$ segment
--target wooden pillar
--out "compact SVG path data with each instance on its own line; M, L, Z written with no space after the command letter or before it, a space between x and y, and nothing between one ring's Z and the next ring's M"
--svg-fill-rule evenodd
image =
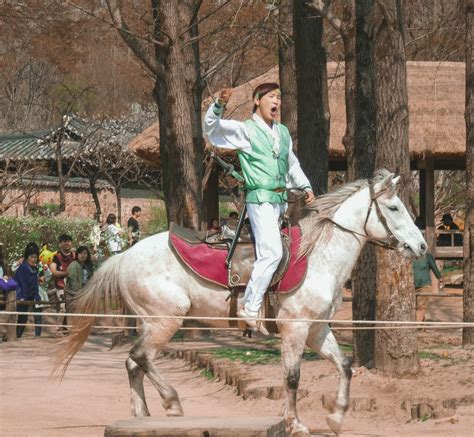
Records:
M5 311L16 311L16 290L10 291L6 293L6 300ZM7 329L7 342L17 341L16 332L16 326L11 325L6 327ZM6 319L8 323L15 323L17 316L15 315L8 315Z
M421 162L420 179L420 215L423 219L425 226L425 238L427 242L429 251L434 255L436 246L435 221L434 216L435 206L434 201L435 197L434 178L434 162L433 158L427 158Z
M424 168L419 170L419 212L418 216L422 219L424 224L426 223L426 172Z

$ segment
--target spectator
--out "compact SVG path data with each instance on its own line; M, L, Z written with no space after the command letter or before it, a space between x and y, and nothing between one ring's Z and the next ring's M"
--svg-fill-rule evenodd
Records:
M238 213L236 211L232 211L231 213L230 211L229 218L233 220L237 220L239 217Z
M459 230L458 225L454 221L452 215L448 213L442 215L442 224L438 228L438 230ZM451 246L451 234L446 234L440 233L437 240L437 245L442 246ZM463 246L463 236L460 234L454 234L454 246Z
M67 272L68 274L66 282L66 308L69 313L70 303L80 289L86 285L93 273L93 266L90 251L86 246L81 246L77 248L76 255L76 259L69 266Z
M141 208L135 205L132 209L132 216L128 220L127 224L128 232L128 242L130 247L137 243L140 238L140 231L138 219L141 214Z
M417 295L420 293L431 293L432 291L431 270L439 281L441 274L431 253L427 252L424 256L413 261L413 268L415 288L416 304L416 321L425 321L425 312L430 296ZM420 230L423 223L415 221Z
M212 233L216 233L220 231L220 229L219 220L216 218L212 218L210 222L208 227L208 231L209 231Z
M25 249L23 261L16 271L14 279L18 283L17 296L17 312L21 313L28 312L36 312L41 313L41 309L36 307L33 301L40 302L39 285L39 274L37 264L38 263L39 251L37 246L28 245ZM41 315L34 316L35 328L35 337L41 336L42 329L41 327L42 319ZM28 315L18 314L18 324L25 324L28 320ZM25 330L25 326L17 325L17 338L21 338Z
M6 293L12 291L17 290L18 286L15 280L9 277L8 272L7 266L4 259L3 250L3 244L0 244L0 293ZM5 305L0 303L0 310L5 310Z
M107 227L106 226L107 242L108 249L110 255L114 255L120 253L122 249L123 243L122 237L124 233L123 229L119 226L117 222L117 218L115 214L109 214L106 221Z
M92 246L92 262L97 265L100 265L105 259L105 252L104 248L105 240L105 228L102 222L102 217L101 213L96 212L94 215L94 219L95 223L92 228L89 238L89 241Z
M64 294L65 284L65 280L67 276L67 270L70 264L76 259L76 255L72 248L72 236L65 234L59 235L59 249L50 265L50 270L55 284L55 288L51 293L50 300L51 304L55 304L57 313L65 313L65 298ZM67 330L65 326L63 328L57 330L57 335L62 335L63 332ZM67 325L67 319L65 316L62 321L63 325Z

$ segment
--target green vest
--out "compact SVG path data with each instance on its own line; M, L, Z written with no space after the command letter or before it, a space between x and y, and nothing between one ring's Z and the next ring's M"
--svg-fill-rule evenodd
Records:
M266 202L282 204L287 201L287 191L279 192L273 190L286 188L286 180L289 169L288 163L290 142L290 135L288 130L283 124L277 124L280 136L280 152L277 157L273 152L273 137L268 133L253 120L249 119L244 124L249 135L252 150L250 152L238 151L238 155L245 181L247 191L246 202L260 204Z

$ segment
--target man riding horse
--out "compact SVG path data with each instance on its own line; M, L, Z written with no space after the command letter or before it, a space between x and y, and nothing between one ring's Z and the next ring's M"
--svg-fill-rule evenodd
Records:
M263 334L268 334L262 324L258 326L256 320L266 292L282 257L282 245L280 235L280 223L287 206L287 186L302 189L306 194L306 204L312 202L315 197L309 181L302 171L298 160L293 151L291 138L287 127L275 121L281 106L281 96L279 85L275 83L263 83L255 88L253 94L254 104L252 117L244 122L221 118L233 90L228 88L222 90L216 102L211 105L206 114L204 122L204 132L211 144L217 147L236 150L240 161L246 187L246 201L247 211L255 240L256 258L250 280L247 285L242 305L238 313L252 329L259 329Z

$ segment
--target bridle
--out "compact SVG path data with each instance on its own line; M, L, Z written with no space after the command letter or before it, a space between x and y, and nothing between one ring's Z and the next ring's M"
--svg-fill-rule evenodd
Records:
M377 199L388 190L386 188L375 195L373 181L369 178L368 183L371 202L369 206L364 224L364 230L365 234L362 234L356 231L346 228L333 220L328 218L335 226L344 231L352 234L366 238L369 243L381 247L391 250L396 250L399 243L399 241L390 229L386 219L381 210ZM386 240L377 239L369 236L367 230L367 226L370 215L374 205L377 217L387 233L388 237Z

